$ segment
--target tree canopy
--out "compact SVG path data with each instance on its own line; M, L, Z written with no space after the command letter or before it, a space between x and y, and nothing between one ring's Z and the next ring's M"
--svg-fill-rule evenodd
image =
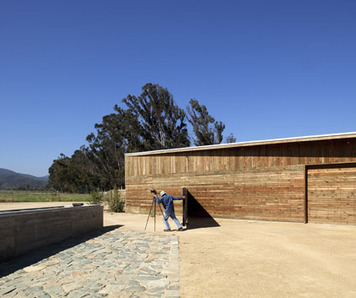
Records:
M221 121L217 121L209 114L205 105L200 105L198 101L194 99L190 99L190 106L187 107L187 109L189 116L188 120L192 126L195 135L194 144L198 146L205 145L218 144L222 142L223 138L222 134L226 126Z
M186 116L185 112L174 103L173 96L167 89L155 84L149 83L142 87L143 93L138 97L128 95L123 101L127 106L129 112L136 116L141 128L141 135L144 147L144 150L152 150L173 148L190 146L188 135L187 125L185 121Z
M206 106L199 104L197 100L191 100L190 105L187 109L188 114L175 103L173 96L167 89L156 84L148 83L142 87L142 92L139 96L129 95L121 101L126 107L125 109L115 104L113 113L104 116L101 123L94 124L96 131L89 134L86 139L89 144L75 151L70 158L62 154L55 160L50 168L49 187L62 191L73 192L87 192L98 189L109 190L115 186L124 187L124 154L128 153L190 146L187 123L191 123L195 136L194 141L195 145L204 145L221 143L225 126L222 122L216 121L208 112Z

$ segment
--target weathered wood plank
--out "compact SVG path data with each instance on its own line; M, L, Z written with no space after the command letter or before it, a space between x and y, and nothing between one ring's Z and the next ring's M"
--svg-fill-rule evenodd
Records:
M341 168L315 169L310 169L308 172L308 179L309 221L312 222L319 223L356 224L356 168Z

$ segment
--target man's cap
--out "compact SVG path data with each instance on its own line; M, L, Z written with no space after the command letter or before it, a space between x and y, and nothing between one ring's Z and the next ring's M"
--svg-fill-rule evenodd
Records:
M161 191L160 194L160 196L162 196L166 195L166 192L165 191Z

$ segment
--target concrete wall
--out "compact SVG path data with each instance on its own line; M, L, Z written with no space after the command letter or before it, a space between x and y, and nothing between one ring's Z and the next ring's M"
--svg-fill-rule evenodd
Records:
M69 238L87 233L99 229L103 227L103 207L98 205L86 205L74 207L55 207L36 209L29 209L10 211L4 211L0 212L0 262L38 248L62 241Z

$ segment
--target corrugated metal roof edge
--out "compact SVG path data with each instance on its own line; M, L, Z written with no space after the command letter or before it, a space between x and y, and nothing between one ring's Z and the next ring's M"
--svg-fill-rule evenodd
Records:
M267 140L262 140L242 142L224 144L220 144L201 146L187 147L168 149L157 150L132 153L126 153L125 156L137 156L152 155L172 153L181 152L186 152L207 150L222 149L243 147L263 145L290 143L316 141L331 140L349 138L356 138L356 132L348 132L346 133L330 134L309 136L297 137L283 138Z

